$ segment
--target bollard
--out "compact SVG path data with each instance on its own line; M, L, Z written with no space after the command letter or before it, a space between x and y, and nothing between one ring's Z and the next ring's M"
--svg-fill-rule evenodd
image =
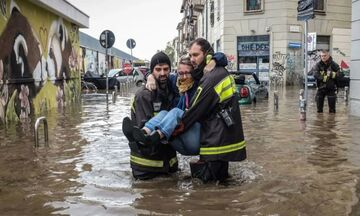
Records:
M40 117L36 120L34 128L34 134L35 142L34 147L39 147L39 143L38 136L39 136L38 129L41 122L45 123L44 124L44 130L45 146L48 147L49 147L48 140L48 126L46 118L43 116L44 117Z
M348 86L345 86L344 90L345 90L344 98L346 103L348 102L349 90Z
M123 95L124 91L124 83L121 83L120 86L120 91L122 96L125 96Z
M112 94L112 102L115 103L116 101L116 99L117 95L115 91L113 91Z
M278 109L279 103L278 92L276 91L274 91L274 108L276 112Z
M304 91L302 88L299 93L299 106L300 116L300 120L305 121L306 119L306 99L304 97Z

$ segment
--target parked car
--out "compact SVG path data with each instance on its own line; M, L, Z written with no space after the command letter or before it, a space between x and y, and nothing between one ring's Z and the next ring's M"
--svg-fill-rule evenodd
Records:
M259 100L268 99L268 91L267 87L260 83L260 82L256 74L257 73L250 72L246 72L236 71L230 73L233 74L236 86L236 89L240 96L239 104L241 105L243 104L247 104L256 103L258 99Z
M144 75L142 71L138 68L132 68L132 69L129 73L125 73L123 69L111 69L108 74L109 77L117 79L119 83L123 83L133 81L135 82L136 86L141 86L144 82Z
M94 72L88 71L84 74L83 79L83 81L93 83L96 87L98 89L106 89L106 76L100 75ZM117 79L115 78L109 77L108 82L108 87L109 89L113 89L115 85L119 86L119 83Z
M133 72L133 75L134 81L137 87L138 87L145 83L145 76L147 72L150 69L145 68L142 68L138 67L140 68L135 68Z

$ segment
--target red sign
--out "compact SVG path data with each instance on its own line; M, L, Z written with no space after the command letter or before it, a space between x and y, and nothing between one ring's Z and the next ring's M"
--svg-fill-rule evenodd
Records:
M123 72L128 75L132 72L132 65L129 63L124 63L123 68Z

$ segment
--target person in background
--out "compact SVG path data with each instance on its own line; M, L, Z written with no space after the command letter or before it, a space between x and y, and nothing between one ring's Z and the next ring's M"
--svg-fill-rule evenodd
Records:
M320 53L321 60L315 64L311 71L317 81L317 92L316 94L317 112L322 114L323 110L325 96L327 96L328 101L329 113L336 113L336 95L337 85L338 81L342 78L342 73L340 72L340 68L338 64L334 61L330 55L328 50L322 50Z

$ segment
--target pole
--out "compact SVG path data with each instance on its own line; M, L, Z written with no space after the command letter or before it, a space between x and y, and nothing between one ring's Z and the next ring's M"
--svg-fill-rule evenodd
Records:
M307 39L308 31L308 22L306 19L305 23L304 38L304 60L305 58L304 77L305 81L304 92L301 88L299 95L299 100L300 116L300 120L305 121L306 121L306 111L307 107L308 89L308 82L307 78L308 68L308 43Z
M307 43L308 27L308 20L306 20L305 23L305 42L306 40L305 47L305 75L304 73L305 81L305 112L306 110L306 106L308 98L308 81L307 77L308 71L308 48Z
M106 95L108 98L108 87L109 89L108 83L109 79L108 81L108 47L107 49L108 45L108 33L106 30L105 37L105 59L106 57L105 65L106 63L105 67L106 81Z

